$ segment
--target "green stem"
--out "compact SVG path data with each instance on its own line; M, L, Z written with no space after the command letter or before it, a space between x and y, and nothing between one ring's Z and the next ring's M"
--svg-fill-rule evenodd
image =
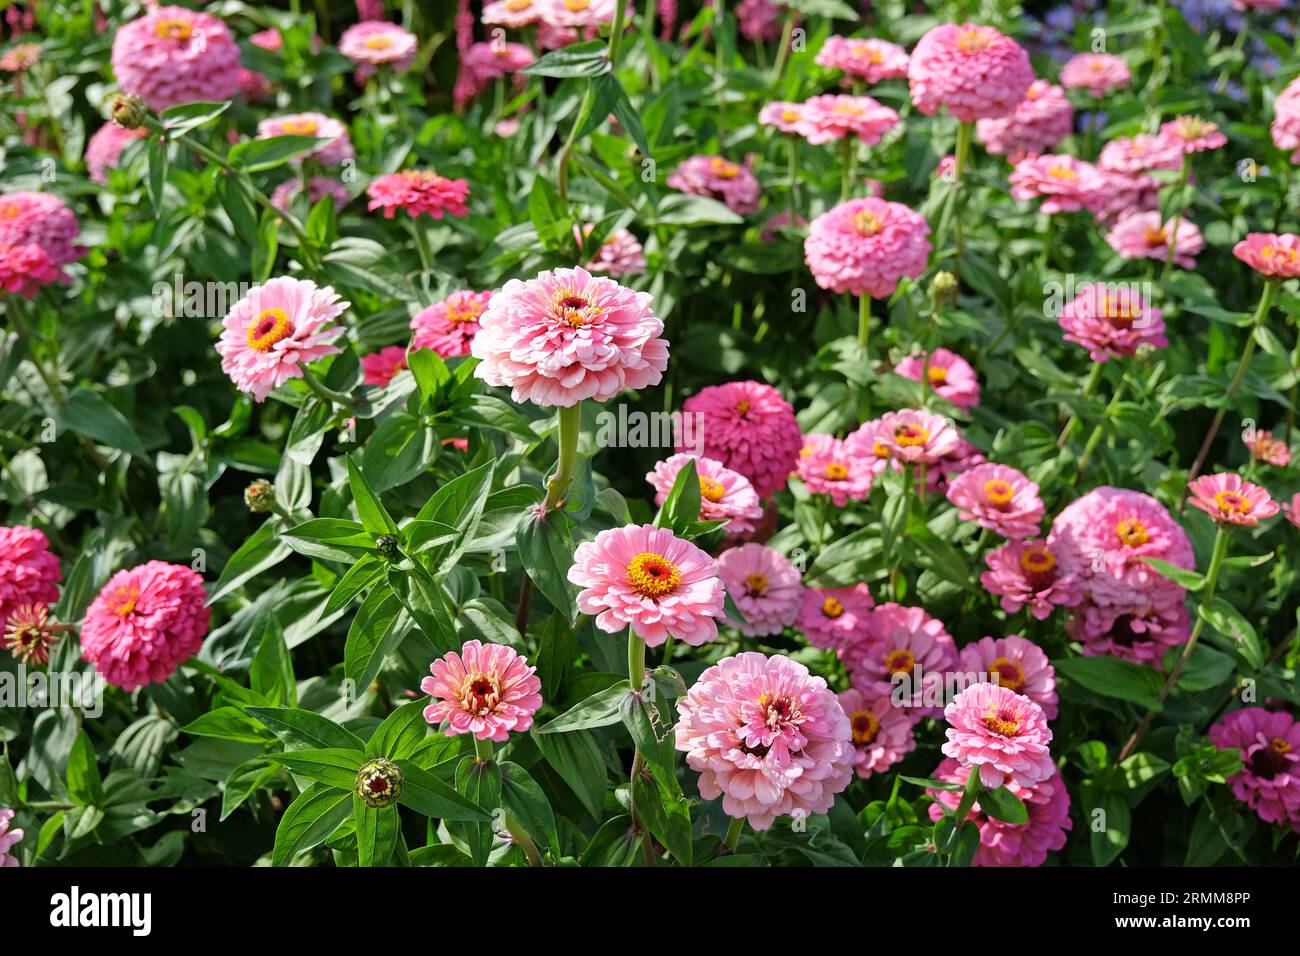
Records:
M746 821L744 817L737 817L731 819L726 835L723 841L723 846L726 852L731 853L735 850L743 830Z
M575 476L578 440L581 428L581 411L582 403L578 402L572 406L560 408L558 413L559 429L558 443L559 451L556 470L547 483L547 494L541 510L544 515L561 505L567 491Z
M488 763L493 761L494 757L494 749L492 741L474 737L475 756L480 763Z
M325 386L314 374L307 365L304 363L299 365L304 383L319 397L328 403L339 405L347 409L355 409L355 402L352 397L336 391Z
M981 789L981 784L978 767L972 766L969 770L967 783L955 812L955 826L959 829L966 824L969 813L976 800Z
M37 372L54 402L60 405L64 402L64 392L56 376L46 369L36 350L37 337L27 324L25 313L25 304L19 296L15 294L6 297L7 310L10 316L17 336L26 343L28 359Z
M423 273L427 274L432 271L432 255L427 236L422 225L416 217L407 217L409 229L413 237Z
M513 815L506 813L504 817L505 827L511 839L523 852L530 866L541 867L546 865L544 860L535 843L525 829L514 819Z
M787 138L788 142L788 178L790 183L792 212L790 226L797 225L796 217L800 206L799 183L797 167L798 137L790 134Z
M1085 397L1090 396L1099 383L1102 373L1103 363L1094 363L1081 394ZM1066 445L1079 421L1077 414L1072 414L1057 440L1057 447L1062 449Z
M787 9L779 46L776 53L772 70L770 76L770 85L774 87L778 86L783 76L784 67L791 44L795 13L793 9Z
M1182 215L1184 211L1182 200L1183 194L1190 175L1190 156L1184 152L1182 159L1179 178L1175 186L1174 194L1180 208L1174 217L1166 249L1166 259L1162 269L1161 286L1161 291L1166 292L1168 283L1175 257L1177 236L1182 224Z
M865 293L859 297L858 340L864 355L864 361L869 360L870 324L872 305L872 297Z
M674 637L670 634L666 639L663 646L662 657L662 663L666 665L670 664L674 650Z
M644 640L633 633L629 629L628 640L628 658L629 686L634 693L640 693L645 677L646 646Z
M1091 456L1104 434L1106 422L1110 421L1111 417L1121 398L1126 384L1126 378L1121 375L1120 381L1114 392L1111 400L1107 407L1103 421L1097 424L1094 428L1077 463L1075 474L1070 484L1075 484L1086 469Z
M626 11L629 0L616 0L614 21L612 25L607 55L612 69L616 66L625 28Z
M856 176L856 152L854 146L856 139L850 135L845 135L841 141L841 188L840 201L844 202L849 199Z
M651 54L655 43L654 30L654 24L657 6L657 0L646 0L642 24L641 43L647 66L647 74L652 92L659 92L660 82L655 57Z

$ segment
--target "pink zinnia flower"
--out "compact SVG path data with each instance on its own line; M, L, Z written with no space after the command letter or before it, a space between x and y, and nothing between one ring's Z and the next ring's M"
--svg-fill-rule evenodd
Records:
M1227 714L1208 731L1210 740L1218 749L1238 749L1244 768L1227 779L1235 797L1253 809L1263 821L1300 831L1300 725L1286 712L1271 712L1260 707L1246 707Z
M1050 154L1023 159L1016 164L1009 176L1010 194L1016 200L1044 199L1039 209L1044 213L1071 212L1096 209L1102 204L1106 180L1093 165L1065 154Z
M1229 472L1202 476L1187 484L1191 496L1189 504L1206 512L1217 524L1256 527L1262 520L1278 514L1279 506L1271 497L1265 488L1243 480L1238 474Z
M484 6L480 21L486 25L499 25L511 28L520 28L536 22L540 16L540 4L531 0L493 0Z
M336 165L354 157L355 153L346 127L338 120L319 113L308 112L264 119L258 123L257 139L267 139L282 136L310 136L326 141L318 148L290 161L295 165L300 165L303 158L311 158L324 165Z
M431 675L421 680L420 689L433 699L423 712L424 719L432 726L446 722L445 735L471 734L477 739L505 743L511 732L527 732L532 725L534 713L542 706L541 682L525 658L508 646L471 640L463 645L459 655L453 650L430 664Z
M914 464L931 465L958 448L959 435L948 419L921 409L904 409L884 414L880 420L880 439L887 448L892 459L903 464Z
M813 144L822 144L853 135L869 147L879 143L884 133L898 124L899 116L893 109L884 106L871 97L829 94L812 97L803 104L797 131Z
M989 636L962 648L959 655L959 670L984 675L997 675L999 686L1029 698L1040 706L1049 721L1058 715L1058 698L1056 692L1055 671L1043 650L1031 641L1017 635L998 638Z
M870 468L874 476L878 476L891 466L896 470L902 470L899 462L891 458L892 430L887 434L887 427L881 419L866 422L844 439L850 454Z
M59 197L50 194L24 191L0 194L0 246L19 247L29 245L39 245L55 265L60 267L76 260L86 251L75 243L80 230L76 216Z
M1264 430L1253 430L1248 441L1247 434L1243 434L1243 441L1246 445L1253 460L1279 467L1286 467L1291 461L1291 451L1282 439L1276 438L1271 432Z
M309 208L328 195L333 198L335 211L339 210L350 201L351 197L347 189L339 181L327 176L314 176L309 179L307 200ZM288 212L295 197L302 193L302 182L300 177L294 177L279 184L274 190L270 198L272 205L281 211Z
M872 38L849 38L832 34L824 43L815 60L818 65L841 70L846 73L863 79L870 85L886 79L905 78L908 73L909 56L902 46L883 40Z
M830 496L835 507L843 508L849 500L865 500L871 492L874 476L870 465L864 466L850 453L844 441L827 434L811 434L804 437L797 465L797 475L811 494L825 494Z
M0 292L13 293L30 300L41 288L66 278L44 248L33 243L19 245L0 244Z
M59 561L56 555L50 553L48 540L41 530L24 525L0 526L0 630L19 607L38 604L52 605L59 599L58 584L62 581Z
M871 698L882 697L890 698L916 716L939 715L939 708L927 705L926 697L942 690L946 674L956 666L957 652L954 642L941 621L925 612L922 608L905 606L890 602L877 606L868 614L866 639L850 645L844 654L852 685Z
M9 808L0 808L0 868L16 868L20 865L17 856L8 852L16 845L23 840L25 835L23 829L9 828L16 812Z
M723 811L733 818L746 818L753 829L766 831L778 816L826 813L853 776L854 751L848 717L824 679L811 675L806 667L783 656L749 652L726 658L706 670L678 704L679 720L675 729L676 748L686 753L686 764L699 773L698 790L707 801L721 796Z
M1044 506L1036 484L1015 468L1000 464L986 463L965 471L950 482L945 496L959 509L959 515L963 520L972 521L1007 538L1021 539L1036 536L1044 514Z
M1250 233L1233 247L1234 256L1267 278L1286 279L1300 277L1300 237L1294 234Z
M870 612L875 604L865 583L850 587L832 588L806 588L802 594L802 602L795 628L814 646L838 651L842 651L867 637Z
M399 345L385 347L376 352L365 355L360 360L364 375L364 385L386 386L400 371L408 369L406 349Z
M1178 146L1184 154L1189 154L1216 149L1226 145L1227 139L1216 124L1198 116L1184 115L1165 123L1160 127L1159 136Z
M370 198L368 210L382 209L385 218L391 219L398 210L405 210L412 218L425 213L437 221L447 214L461 218L468 214L467 200L469 195L469 183L462 179L449 179L429 170L404 170L399 172L378 177L368 185L367 194Z
M258 32L249 37L249 41L254 45L271 52L280 52L283 48L283 39L278 29L269 28Z
M1069 816L1070 799L1059 773L1028 788L1019 786L1012 779L1005 782L1007 789L1025 804L1029 820L1024 824L1010 824L982 813L977 799L967 818L978 826L980 843L971 862L975 867L1036 867L1045 863L1048 853L1064 848L1072 823ZM926 790L934 800L928 811L933 821L942 820L945 806L949 813L955 813L962 795L961 790ZM955 784L964 790L971 772L952 758L945 758L932 776L936 779Z
M156 8L119 28L113 40L111 58L113 72L123 92L138 96L153 110L159 112L176 105L195 102L217 102L233 98L238 91L239 49L223 21L209 14L175 6Z
M1072 131L1074 114L1073 108L1063 89L1044 80L1035 80L1012 113L1004 117L979 120L976 127L976 136L990 154L1006 155L1014 162L1025 156L1035 156L1053 148Z
M751 637L779 634L795 621L802 604L802 581L798 570L778 551L757 543L746 543L723 552L717 559L718 572L729 594L745 619L743 623L727 617L727 623Z
M730 161L720 156L696 155L679 164L669 177L666 184L685 193L712 198L723 203L733 212L739 215L755 212L759 207L760 185L747 167Z
M360 68L359 72L367 75L378 67L387 66L397 70L409 69L419 45L415 35L393 23L377 20L370 20L351 25L341 36L338 43L338 51Z
M1298 528L1300 528L1300 492L1297 492L1292 498L1289 504L1283 506L1287 520Z
M493 80L519 72L532 64L536 60L531 50L525 44L492 41L474 43L465 52L461 60L479 84L485 86Z
M945 708L944 716L950 725L945 732L948 739L941 749L944 755L954 759L964 768L977 769L982 785L991 788L1000 787L1008 780L1020 787L1031 787L1056 775L1056 767L1048 747L1053 735L1042 708L1032 700L1003 687L988 683L977 683L960 692Z
M1133 214L1119 221L1106 236L1106 241L1124 259L1152 258L1163 261L1168 258L1171 232L1177 236L1174 248L1174 263L1180 267L1190 269L1195 268L1195 257L1204 249L1204 240L1198 227L1184 217L1162 224L1159 212L1154 211Z
M186 660L199 651L208 629L210 615L202 577L188 567L159 561L154 561L114 574L87 609L80 631L82 654L108 682L130 692L149 683L164 681Z
M858 776L865 779L898 763L916 747L913 731L917 720L904 709L894 706L888 697L868 698L855 688L836 695L849 720L854 751L853 766Z
M1291 163L1300 162L1300 77L1296 77L1274 100L1275 116L1269 128L1273 142L1280 150L1292 150Z
M773 101L764 105L759 113L758 119L760 123L774 127L786 133L803 135L805 130L803 123L804 111L804 104L795 103L784 101Z
M481 361L474 373L490 385L510 387L514 402L531 402L540 406L571 406L587 398L604 403L626 389L637 390L658 384L667 365L668 343L661 336L664 324L652 311L651 295L626 288L610 279L577 268L545 271L529 281L510 280L491 299L479 321L481 328L471 344L471 353Z
M957 120L963 122L1002 117L1012 112L1023 99L1034 78L1028 55L1015 41L991 27L966 23L961 25L945 24L933 28L920 38L911 55L908 73L912 101L920 112L932 116L944 105Z
M620 228L607 235L599 247L595 249L586 267L590 272L605 274L617 280L625 275L637 275L645 273L647 265L643 247L634 234L624 228ZM580 233L574 226L581 247L592 228L588 225Z
M240 390L252 394L257 402L263 402L273 389L293 378L302 378L302 365L341 351L334 343L345 331L332 323L349 307L330 287L319 288L313 281L279 276L253 289L234 305L223 320L223 330L216 347L222 358L222 368Z
M143 127L131 130L110 122L102 125L88 141L85 151L85 160L88 173L92 181L105 186L108 181L108 169L116 166L124 147L131 141L147 137L150 131Z
M723 616L725 593L718 567L710 556L690 542L678 538L669 530L647 525L634 525L601 531L593 541L579 544L567 580L583 589L577 596L577 607L584 613L595 616L595 626L611 634L628 627L651 648L663 644L669 635L694 647L717 638L717 619Z
M786 486L790 474L795 469L802 444L802 436L791 406L773 386L751 381L738 381L704 388L684 402L683 411L697 422L695 440L700 453L749 478L760 498L768 498Z
M931 247L928 237L930 229L924 217L904 205L873 197L848 200L813 219L804 246L805 260L819 286L834 292L883 298L893 295L900 278L918 278L925 270Z
M1155 178L1144 173L1127 174L1101 169L1100 173L1104 181L1102 200L1094 209L1094 220L1103 225L1110 226L1134 213L1158 210L1160 184Z
M986 553L984 559L989 570L980 574L981 583L990 593L1001 596L1000 606L1009 614L1014 614L1027 604L1033 617L1043 621L1050 615L1054 606L1075 606L1082 600L1082 589L1074 575L1062 572L1052 551L1042 540L1010 541L1001 547Z
M594 26L612 21L615 13L615 0L537 0L541 19L551 26L566 27L581 27Z
M409 323L413 332L412 349L431 349L444 358L470 354L470 347L480 328L479 321L492 298L492 291L478 291L460 290L420 311Z
M1135 355L1140 347L1162 348L1168 345L1162 311L1148 304L1139 291L1126 284L1111 288L1104 285L1090 284L1083 287L1076 297L1063 307L1058 321L1065 339L1087 348L1093 361L1104 362L1109 359Z
M894 372L903 377L918 382L924 380L935 393L960 409L967 410L979 404L980 390L978 379L973 368L964 358L945 348L939 348L929 355L923 352L910 355L895 365Z
M745 39L752 41L764 40L770 42L779 37L780 29L778 17L783 5L779 5L771 0L740 0L735 9L735 14L739 22L740 32Z
M1116 55L1104 53L1084 53L1073 56L1062 69L1060 76L1061 85L1068 89L1083 88L1095 97L1101 97L1111 90L1127 87L1131 80L1131 72L1124 60Z
M744 534L753 530L755 524L762 516L762 508L758 497L749 480L739 473L727 468L714 459L678 453L656 464L645 479L655 488L655 505L662 505L671 491L682 468L690 461L694 461L700 488L701 508L698 519L708 521L722 520L728 522L726 528L729 534Z
M1132 137L1123 137L1110 141L1102 148L1098 161L1100 169L1131 175L1155 169L1180 169L1182 152L1178 144L1164 137L1140 134Z
M1086 602L1078 607L1066 623L1066 632L1072 639L1080 641L1085 656L1110 656L1141 664L1149 664L1162 671L1164 656L1169 649L1186 643L1190 636L1189 614L1180 596L1171 602L1155 603L1136 598L1126 606L1102 605Z

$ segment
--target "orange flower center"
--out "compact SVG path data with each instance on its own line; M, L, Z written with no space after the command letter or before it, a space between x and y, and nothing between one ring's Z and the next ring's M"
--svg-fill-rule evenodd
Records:
M1022 570L1031 575L1043 575L1053 571L1056 562L1053 554L1045 546L1032 546L1024 550L1020 556L1019 563Z
M1019 692L1025 681L1026 677L1023 668L1019 663L1004 657L1000 657L991 663L989 669L991 673L996 673L999 677L999 685L1015 692Z
M135 610L139 594L139 589L133 586L121 586L108 598L109 609L120 617L125 618Z
M906 424L897 428L894 434L895 443L901 446L923 446L930 436L927 429L919 425Z
M710 168L713 174L720 178L729 180L735 178L740 175L741 167L734 163L716 156L710 163ZM587 0L580 0L584 6L577 9L585 8ZM574 0L565 0L566 4Z
M1133 547L1146 544L1149 540L1149 534L1142 522L1135 518L1129 518L1120 521L1116 527L1116 533L1121 543Z
M826 597L822 604L822 612L825 616L833 619L841 616L844 610L842 603L833 597Z
M1055 179L1067 181L1072 181L1078 179L1078 173L1074 170L1067 166L1058 164L1049 167L1047 171L1048 175Z
M1239 493L1225 490L1218 493L1213 497L1222 514L1227 515L1236 512L1243 514L1248 514L1254 508L1250 501Z
M993 43L993 36L991 32L974 28L970 28L962 31L956 44L962 52L969 54L982 52L990 48Z
M673 592L681 584L681 574L677 566L659 554L646 552L636 555L627 567L628 580L636 591L646 597L657 598Z
M315 135L318 131L319 125L316 120L306 117L285 119L281 125L284 134L308 136Z
M248 327L247 342L250 348L263 353L270 351L274 345L288 336L293 330L293 326L288 316L283 309L276 307L262 311L255 322Z
M861 210L853 216L853 226L860 235L868 237L878 234L883 228L884 222L882 218L869 210Z
M872 712L864 710L858 710L851 713L850 718L853 742L857 745L867 745L872 743L878 734L880 726L879 721Z
M800 111L792 108L787 108L782 111L781 116L782 119L787 122L794 122L798 120L801 115Z
M0 218L9 219L16 219L20 214L19 204L13 202L5 202L0 204Z
M1010 483L1002 479L992 479L984 483L983 489L987 503L1001 506L1010 502L1014 495L1014 488Z
M750 402L746 400L742 400L736 403L736 411L741 415L745 415L749 410L751 406Z
M1131 326L1136 316L1135 311L1130 303L1111 296L1107 296L1103 299L1101 317L1116 326Z
M1284 754L1288 753L1292 750L1292 746L1284 739L1275 737L1270 740L1270 749L1279 754Z
M506 0L505 5L507 10L514 12L521 11L527 9L531 6L531 0Z
M586 298L572 291L563 291L556 294L554 301L560 320L574 328L579 328L588 324L600 314L600 308L592 303Z
M382 35L367 38L363 44L370 49L385 49L391 47L393 43L393 39L390 36Z
M180 41L188 40L192 36L193 30L191 22L182 18L168 18L158 21L155 27L156 36L162 39Z
M874 456L878 458L887 458L889 455L889 448L878 440L873 442L873 446L872 451Z
M915 655L907 648L897 648L890 651L884 659L884 667L892 674L905 674L911 672L915 665L916 661Z
M1015 736L1019 729L1019 722L1009 713L1005 711L991 712L983 718L984 725L995 734L1006 737Z
M745 579L746 586L748 593L752 596L760 596L765 593L769 586L769 581L766 575L761 572L751 572Z
M1159 247L1166 246L1168 242L1168 231L1162 228L1147 228L1143 234L1143 238L1147 245L1153 247Z
M927 375L929 382L933 385L940 385L946 383L948 372L946 368L938 366L930 366L927 371Z
M719 502L725 495L725 487L719 482L711 478L700 476L699 481L701 497L705 500L715 503Z
M448 322L455 323L461 323L477 321L484 311L482 304L476 300L472 300L466 303L448 303L445 309L445 317Z
M837 462L832 462L825 467L825 477L830 480L836 480L834 481L845 480L848 476L848 470L846 466Z

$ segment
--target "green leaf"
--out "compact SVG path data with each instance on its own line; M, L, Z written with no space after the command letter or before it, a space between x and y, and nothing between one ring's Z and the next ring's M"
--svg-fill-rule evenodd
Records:
M395 807L374 808L367 806L359 794L353 793L353 816L357 841L358 865L362 867L389 866L398 841L400 826L399 814Z
M496 465L495 459L489 461L455 478L441 486L419 512L417 520L435 521L460 530L459 538L453 546L438 553L438 574L445 574L455 566L468 545L475 536L490 492Z
M98 443L124 451L136 457L146 457L147 453L137 433L126 417L98 393L83 387L77 387L68 395L66 400L57 411L58 424L63 429L89 438Z
M538 590L571 622L577 614L574 592L567 579L567 574L572 564L574 549L569 520L562 512L552 511L543 518L537 513L529 513L520 523L516 532L516 544L521 562Z
M526 74L558 78L593 77L608 72L611 68L607 54L607 43L601 39L574 44L552 51L521 71Z
M426 701L422 699L405 704L389 714L375 731L366 746L366 757L385 757L393 761L411 756L427 737L429 726L422 716Z
M97 806L103 803L104 792L94 747L83 729L78 734L69 753L67 767L67 782L68 792L73 801L84 806Z
M560 845L554 812L543 790L525 770L517 764L507 761L501 761L501 805L511 817L514 825L522 826L540 849L557 852Z
M1192 593L1198 593L1205 585L1205 576L1197 572L1180 567L1162 559L1144 557L1140 559L1150 565L1163 576L1173 581Z
M559 717L549 722L537 732L544 734L550 734L601 727L619 723L621 719L621 707L624 700L634 696L629 686L624 683L619 683L590 696Z
M398 625L398 619L402 612L402 602L390 588L374 588L359 608L348 633L344 649L344 669L346 677L354 682L358 690L368 687L378 674L385 657L395 651L408 629Z
M491 820L491 814L487 809L468 799L410 759L393 760L403 773L403 788L398 800L400 804L431 818L466 822Z
M343 790L315 782L305 790L286 810L277 828L272 858L272 866L284 866L289 864L297 854L316 846L328 839L341 824L351 816L353 789Z
M695 461L693 458L683 465L675 478L673 486L660 509L655 521L656 526L667 528L677 532L700 518L702 499L700 482Z
M231 167L249 173L264 171L279 167L289 160L309 153L324 145L328 140L314 136L285 135L236 144L228 151L227 162Z
M1099 695L1131 701L1153 710L1159 710L1161 706L1159 697L1164 681L1163 677L1152 668L1109 657L1097 656L1053 660L1053 664L1058 674L1064 675L1088 690Z
M385 560L376 556L368 556L351 565L335 585L321 615L327 617L347 604L359 593L372 585L385 574L388 566Z
M335 748L327 748L315 750L302 750L270 755L271 761L285 766L294 773L334 787L351 790L355 788L358 771L366 761L365 754L358 750Z
M1209 606L1202 604L1198 609L1199 615L1219 633L1233 640L1236 647L1251 666L1258 670L1264 666L1266 655L1255 630L1237 610L1223 598L1217 596Z
M391 568L388 583L414 622L417 630L439 656L461 647L445 601L441 587L423 572L406 572Z
M961 785L935 779L931 778L922 778L903 775L899 775L898 779L911 784L925 788L951 792L960 791L964 789Z
M543 734L535 726L531 731L531 736L548 763L576 795L593 819L601 819L608 773L601 747L591 733L580 730L557 734Z
M346 459L349 483L360 520L365 529L374 535L398 534L398 527L380 501L374 490L349 455Z
M986 815L1005 822L1020 825L1028 822L1028 812L1022 800L1003 787L992 789L981 789L978 798L979 807Z
M1131 827L1131 812L1125 800L1118 794L1111 792L1098 792L1095 786L1085 785L1082 790L1083 806L1083 818L1089 823L1091 847L1094 865L1102 867L1107 866L1116 859L1128 844Z
M245 712L265 725L285 747L292 750L315 749L332 749L363 750L365 745L360 738L328 718L312 711L290 708L246 707Z
M438 452L437 434L414 416L398 413L378 427L365 445L364 473L377 494L405 484L428 469Z
M458 765L456 771L456 791L476 805L495 810L501 804L502 771L495 761L481 761L474 755L466 755ZM454 830L468 847L471 856L478 866L485 865L493 843L492 828L490 822L471 822L455 826Z
M238 708L231 706L222 706L203 714L182 728L182 732L197 736L214 738L243 743L266 744L272 739L270 735L259 722L249 717Z
M223 102L202 102L188 103L171 107L163 111L160 118L161 124L172 138L182 135L192 130L211 123L231 106L230 100Z
M297 702L296 683L291 656L285 641L280 623L273 613L264 613L261 618L260 643L250 666L250 685L252 690L266 698L272 705L293 707Z
M225 565L207 602L208 607L232 593L252 578L278 564L293 553L292 549L281 541L277 534L277 518L268 520L236 550Z
M259 757L239 765L228 774L223 784L223 799L220 820L223 821L279 773L279 767L265 758Z

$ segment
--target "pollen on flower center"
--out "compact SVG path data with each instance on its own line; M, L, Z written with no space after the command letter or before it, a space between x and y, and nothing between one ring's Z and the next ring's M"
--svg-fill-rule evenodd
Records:
M384 49L390 47L393 42L392 38L388 36L381 35L368 38L364 41L364 45L368 48L373 49Z
M288 135L297 135L308 136L315 135L319 129L319 125L316 120L309 118L293 118L284 121L281 125L284 133Z
M761 572L751 572L745 579L747 591L750 596L761 596L766 592L769 586L769 581L766 575Z
M870 210L861 210L853 216L853 224L856 231L864 237L869 237L877 234L883 229L884 223L883 219Z
M501 699L501 689L495 677L482 673L468 674L461 687L459 696L460 704L466 711L481 716L491 714Z
M1025 673L1020 664L1005 657L999 657L989 665L989 671L998 675L999 679L999 685L1017 693L1024 684L1026 677Z
M1147 245L1153 247L1160 247L1168 244L1168 233L1166 229L1160 228L1149 228L1144 231L1143 238Z
M845 480L848 476L848 470L846 466L837 462L832 462L825 467L825 477L830 480Z
M916 664L915 655L909 650L905 648L897 648L890 651L884 659L884 667L892 674L901 674L910 673Z
M122 586L109 597L107 602L111 611L119 616L124 618L129 615L135 610L139 594L138 588L127 586Z
M751 406L749 401L745 400L741 400L735 405L737 413L743 416L748 412Z
M1116 527L1116 533L1121 543L1130 546L1139 546L1148 543L1149 535L1145 526L1137 518L1128 518L1119 522Z
M531 5L532 0L506 0L505 5L509 11L516 12L528 9Z
M1108 296L1103 300L1101 316L1113 325L1126 327L1132 325L1136 314L1129 304Z
M894 434L894 439L897 444L903 446L923 446L930 436L927 429L919 425L908 424L898 427Z
M793 721L798 715L793 702L789 697L763 693L758 700L758 704L764 710L765 723L768 728L774 730Z
M1047 169L1048 175L1056 179L1066 181L1072 181L1078 179L1078 173L1067 166L1061 165L1053 165Z
M155 32L158 38L178 41L187 40L192 36L193 30L192 24L187 20L180 18L166 18L158 22L155 26Z
M710 169L713 174L723 179L734 179L740 175L741 169L738 165L722 158L714 157L710 163ZM585 6L587 0L582 0ZM566 0L567 4L571 0Z
M991 32L987 32L977 29L968 29L963 31L958 38L957 45L964 53L971 54L985 51L993 44L993 36Z
M1223 513L1228 514L1234 511L1247 514L1253 509L1252 503L1246 498L1234 492L1225 490L1215 494L1214 499Z
M1012 715L1005 711L992 712L983 717L982 721L989 730L1001 736L1008 737L1015 736L1020 728L1019 722Z
M677 566L659 554L644 552L634 557L627 568L628 581L636 591L646 597L657 598L673 592L681 583L681 574Z
M574 328L580 328L590 323L600 310L586 298L572 291L558 293L554 301L556 308L562 321Z
M864 710L858 710L850 714L850 720L853 742L857 745L867 745L873 742L877 735L880 727L879 721L872 712Z
M1055 559L1053 555L1047 548L1040 546L1026 548L1021 555L1019 561L1021 569L1028 574L1034 576L1041 576L1050 573L1055 567Z
M270 351L273 346L288 336L293 330L293 325L284 309L276 307L262 311L255 322L250 325L247 334L247 341L250 348L263 353Z
M1002 479L992 479L984 483L983 489L987 502L994 505L1004 505L1010 502L1014 495L1014 489L1010 483Z
M588 9L590 5L590 0L564 0L564 5L569 11L576 12L582 11Z
M930 366L927 372L927 378L932 385L939 385L946 382L948 372L946 368L939 366Z
M1178 134L1183 138L1189 140L1195 140L1214 130L1217 125L1196 116L1188 116L1180 119L1176 127Z
M842 614L844 609L842 603L833 597L826 597L822 604L822 611L824 615L830 618L837 618Z
M701 497L710 502L717 503L725 496L725 487L719 482L708 477L700 476L699 480Z

